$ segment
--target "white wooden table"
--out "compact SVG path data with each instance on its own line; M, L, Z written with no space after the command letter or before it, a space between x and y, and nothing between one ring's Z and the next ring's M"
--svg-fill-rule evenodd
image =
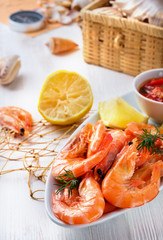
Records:
M37 110L38 98L43 84L47 76L57 70L63 69L77 72L87 78L91 85L94 97L94 104L92 109L97 109L99 101L103 101L114 96L119 96L132 90L132 83L133 77L96 66L87 64L83 61L82 52L82 35L81 30L78 26L74 25L62 27L49 32L32 39L24 34L13 32L6 26L0 24L0 58L7 55L13 54L17 54L21 56L22 65L18 79L10 85L5 87L0 86L0 106L15 105L30 111L35 119L42 119ZM120 240L137 239L146 240L163 239L163 191L150 203L136 209L132 209L126 213L115 218L100 225L78 230L73 230L65 229L53 223L48 217L45 210L44 202L31 199L29 195L29 190L27 186L27 175L22 172L16 172L0 176L0 240L42 240L46 239L65 240L102 240L107 239ZM51 36L58 36L72 39L79 44L80 49L72 53L61 56L52 56L45 46L45 44ZM0 166L2 166L2 159L0 159Z

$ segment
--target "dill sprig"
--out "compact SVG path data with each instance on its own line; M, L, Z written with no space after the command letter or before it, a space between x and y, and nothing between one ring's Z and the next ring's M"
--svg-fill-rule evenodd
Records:
M54 185L60 186L55 193L56 195L58 194L67 187L68 187L68 196L69 198L72 194L72 190L79 186L79 180L74 176L72 171L70 170L68 170L64 169L65 173L59 175L55 177L55 181L56 180L60 183L55 183Z
M147 150L152 153L157 151L159 151L159 150L156 146L155 144L157 139L163 140L163 134L161 134L159 133L159 129L155 126L157 132L154 134L151 133L151 130L148 131L147 129L142 129L143 131L143 133L138 135L137 137L138 147L137 145L137 150L142 151L147 151Z

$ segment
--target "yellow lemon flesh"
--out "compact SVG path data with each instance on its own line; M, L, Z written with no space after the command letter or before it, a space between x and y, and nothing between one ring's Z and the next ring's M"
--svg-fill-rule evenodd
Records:
M128 123L132 121L142 123L142 122L147 123L148 119L148 117L143 115L130 105L124 100L122 98L118 97L107 101L101 102L99 104L99 113L100 117L103 121L106 126L111 127L121 128L124 129Z
M42 88L39 100L38 107L39 111L46 120L54 124L60 125L64 125L71 124L77 121L83 117L90 109L93 103L93 97L90 85L88 81L80 75L74 72L64 71L66 70L60 70L48 76Z

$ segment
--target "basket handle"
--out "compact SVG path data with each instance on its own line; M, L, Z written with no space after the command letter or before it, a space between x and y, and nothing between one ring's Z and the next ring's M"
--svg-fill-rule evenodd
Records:
M124 48L124 36L120 33L118 33L114 40L114 47L117 49Z

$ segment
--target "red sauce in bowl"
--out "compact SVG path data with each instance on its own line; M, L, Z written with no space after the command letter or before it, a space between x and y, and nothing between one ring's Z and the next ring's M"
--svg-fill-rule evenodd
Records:
M163 78L154 78L150 79L146 81L142 84L141 85L138 90L140 94L147 98L154 100L154 101L163 102Z

